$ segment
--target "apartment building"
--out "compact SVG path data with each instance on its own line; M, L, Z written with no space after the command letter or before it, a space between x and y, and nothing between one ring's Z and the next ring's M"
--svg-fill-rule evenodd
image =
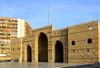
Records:
M1 17L0 18L0 60L10 60L10 45L11 39L18 38L22 37L31 36L32 32L32 28L26 20L24 20L16 18L15 18Z

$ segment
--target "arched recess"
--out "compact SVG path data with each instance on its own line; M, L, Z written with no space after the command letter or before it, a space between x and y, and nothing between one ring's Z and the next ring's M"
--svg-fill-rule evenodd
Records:
M27 47L27 62L32 62L32 50L29 44Z
M87 42L89 44L93 43L92 42L92 39L90 37Z
M56 41L55 48L55 62L63 62L63 45L60 41Z
M40 34L38 38L38 62L48 62L48 40L47 36L43 33L40 33Z

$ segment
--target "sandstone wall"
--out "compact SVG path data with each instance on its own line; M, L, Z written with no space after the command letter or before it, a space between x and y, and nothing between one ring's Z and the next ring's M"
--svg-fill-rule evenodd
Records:
M11 42L11 60L16 61L20 59L21 55L21 50L20 52L21 48L21 39L19 38L15 39L12 39Z
M55 55L56 57L55 50L56 50L55 46L58 40L59 41L62 43L63 49L63 62L70 63L93 63L100 62L100 48L99 50L100 46L100 23L99 25L98 21L91 21L91 22L79 24L80 25L76 25L61 29L55 30L54 31L54 27L51 25L35 29L32 30L32 36L28 37L14 39L10 40L12 41L11 44L11 56L12 60L14 60L18 59L22 61L23 62L27 62L27 52L28 54L27 49L29 45L31 47L32 61L32 62L36 62L35 63L39 61L38 59L39 55L39 51L38 48L39 44L43 44L39 42L39 38L41 34L41 33L45 35L47 38L47 45L48 49L47 47L48 55L48 62L52 62L55 63L55 58L56 60ZM42 52L42 49L39 50ZM41 38L45 39L42 37L41 37ZM74 41L74 43L71 42ZM60 44L56 45L59 46L59 45ZM40 49L42 47L41 45ZM42 42L42 39L41 40Z
M54 63L56 58L55 57L55 46L58 40L59 41L62 43L63 47L63 58L64 62L68 62L68 47L67 49L68 45L67 42L68 44L67 40L68 42L68 36L67 38L68 33L67 28L62 28L64 29L54 30L52 33L52 51L53 49L52 54L53 55L52 57L53 59L52 60Z
M98 62L98 21L94 21L84 24L82 24L74 26L68 27L68 62L71 63L94 63ZM91 39L92 41L93 42L89 44L88 41L88 39ZM75 45L72 45L72 41L76 42L75 43ZM92 29L89 28L92 27Z

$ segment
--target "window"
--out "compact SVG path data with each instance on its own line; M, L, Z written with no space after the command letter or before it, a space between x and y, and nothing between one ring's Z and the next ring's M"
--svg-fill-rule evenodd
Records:
M94 28L91 26L89 26L88 29L91 30Z
M20 50L20 48L17 49Z
M14 47L13 50L14 52Z
M75 41L72 41L72 45L75 45Z
M75 53L75 50L73 50L73 53Z
M87 43L90 44L92 43L92 39L88 39Z
M89 52L89 49L87 49L87 52Z
M11 36L17 36L17 34L11 34Z

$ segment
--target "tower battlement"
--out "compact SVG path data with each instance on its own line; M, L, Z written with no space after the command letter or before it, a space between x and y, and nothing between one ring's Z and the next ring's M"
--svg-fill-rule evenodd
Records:
M90 24L95 23L99 23L99 21L98 20L95 20L91 21L82 23L69 26L67 27L72 27L75 26L73 27L78 26L84 26L84 24Z

